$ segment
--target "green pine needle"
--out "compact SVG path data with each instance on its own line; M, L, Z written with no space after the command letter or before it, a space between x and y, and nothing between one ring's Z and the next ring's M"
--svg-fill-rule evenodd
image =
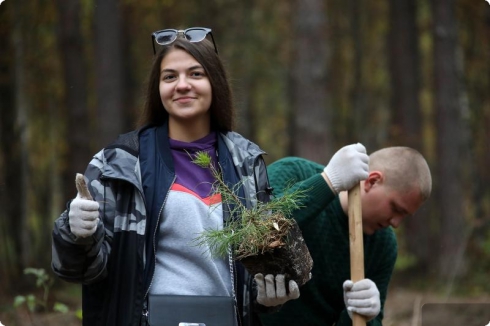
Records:
M301 207L301 201L305 196L303 191L285 192L281 198L273 198L268 202L258 202L256 206L250 209L244 206L241 199L237 194L240 184L230 189L225 183L219 170L212 165L211 157L206 152L197 152L191 162L204 168L209 168L216 180L213 185L213 192L221 194L223 206L230 210L230 214L234 219L227 222L221 230L206 229L201 235L193 240L197 246L209 245L212 256L226 258L231 247L233 258L237 260L271 251L286 244L288 232L294 222L291 218L293 212Z

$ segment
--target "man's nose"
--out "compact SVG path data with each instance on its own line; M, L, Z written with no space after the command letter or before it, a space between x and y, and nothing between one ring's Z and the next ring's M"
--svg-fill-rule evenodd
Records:
M392 218L391 218L389 222L390 222L390 225L394 228L398 228L401 223L401 222L403 218L401 216L397 216Z

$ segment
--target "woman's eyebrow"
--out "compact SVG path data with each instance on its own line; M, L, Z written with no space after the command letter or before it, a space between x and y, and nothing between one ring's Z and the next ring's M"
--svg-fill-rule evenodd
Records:
M193 66L192 66L186 69L186 70L191 71L189 70L204 69L201 65L195 65ZM169 68L165 68L160 71L161 73L164 72L173 72L177 71L177 69Z
M188 70L203 69L205 69L200 65L194 65L196 66L192 66L188 68Z

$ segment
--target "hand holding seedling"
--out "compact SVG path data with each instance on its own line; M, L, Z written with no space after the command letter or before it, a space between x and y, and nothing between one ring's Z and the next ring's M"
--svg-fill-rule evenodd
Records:
M257 302L262 305L270 307L270 306L274 306L281 305L287 302L287 301L299 298L300 294L299 289L297 283L293 280L289 280L289 293L287 293L285 283L285 275L279 274L275 277L271 273L265 276L261 273L257 273L254 278L257 285Z

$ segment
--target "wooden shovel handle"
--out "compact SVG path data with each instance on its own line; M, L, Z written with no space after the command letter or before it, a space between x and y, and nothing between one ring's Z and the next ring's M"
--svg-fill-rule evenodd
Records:
M350 253L351 275L351 280L354 282L364 279L364 259L363 240L362 217L361 197L360 184L358 184L348 191L348 204L349 226ZM365 326L366 322L364 317L356 313L353 313L352 318L353 326Z

